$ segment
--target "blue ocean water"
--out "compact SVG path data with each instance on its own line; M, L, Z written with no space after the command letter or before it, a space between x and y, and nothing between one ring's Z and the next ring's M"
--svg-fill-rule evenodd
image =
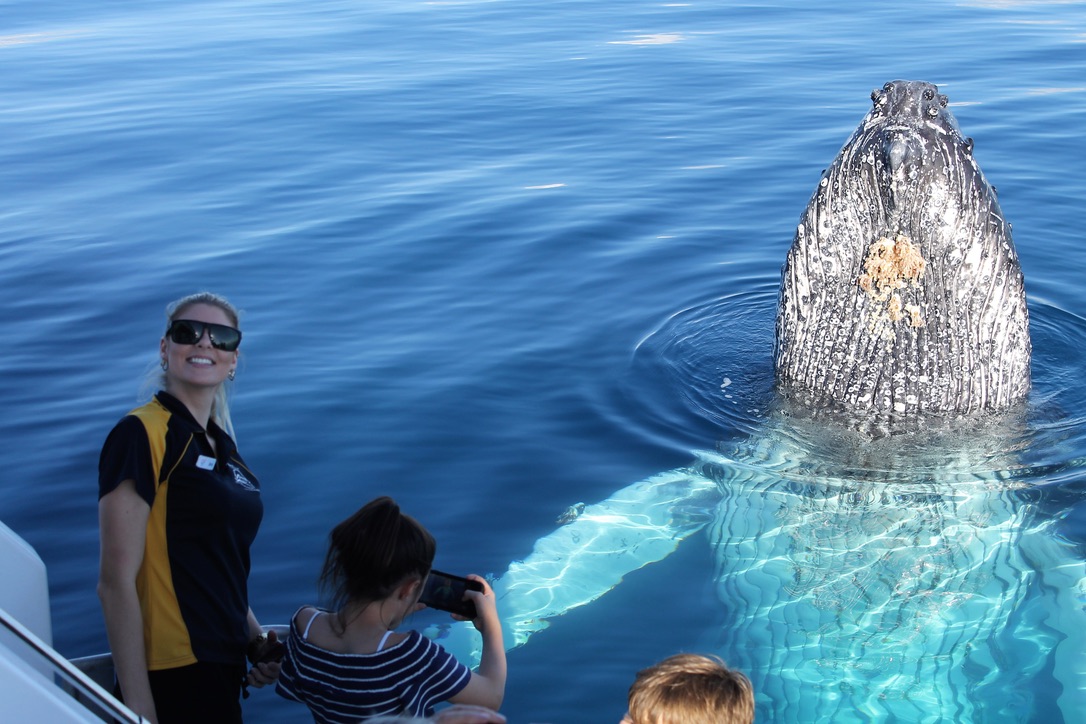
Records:
M266 508L250 583L253 607L264 623L285 622L296 607L312 600L329 527L375 495L391 494L436 535L443 570L499 574L529 553L566 507L688 463L692 451L756 431L770 386L775 286L796 222L823 169L869 107L869 90L897 77L939 83L1012 224L1031 305L1035 355L1033 487L1069 557L1081 559L1086 539L1086 504L1079 460L1086 456L1081 226L1086 108L1086 2L781 3L502 1L315 3L280 0L162 3L45 1L0 3L0 284L8 298L0 313L0 469L0 518L37 548L50 570L55 644L68 657L101 652L106 638L94 590L97 573L96 463L105 432L138 400L141 378L155 359L167 301L203 287L220 291L244 309L245 344L232 407L241 449L261 477ZM512 722L610 722L621 718L633 672L678 650L700 650L727 618L712 582L714 550L696 535L665 560L629 575L613 592L562 617L511 655L505 711ZM1050 665L1027 674L1036 698L1031 720L1058 721L1061 686ZM305 721L306 712L262 691L244 704L252 722Z

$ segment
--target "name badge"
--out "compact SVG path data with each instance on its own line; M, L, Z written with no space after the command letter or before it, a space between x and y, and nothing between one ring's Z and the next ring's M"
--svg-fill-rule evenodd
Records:
M216 458L200 455L197 460L196 465L199 468L205 470L214 470L216 463Z

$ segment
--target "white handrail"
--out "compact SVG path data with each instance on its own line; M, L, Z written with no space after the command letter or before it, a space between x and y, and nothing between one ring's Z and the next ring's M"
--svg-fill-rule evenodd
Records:
M22 641L35 653L47 662L57 675L61 677L79 694L85 697L115 722L126 724L139 724L146 721L140 716L134 713L55 650L39 638L6 611L0 607L0 624ZM89 709L84 702L79 702ZM58 686L58 693L62 690Z

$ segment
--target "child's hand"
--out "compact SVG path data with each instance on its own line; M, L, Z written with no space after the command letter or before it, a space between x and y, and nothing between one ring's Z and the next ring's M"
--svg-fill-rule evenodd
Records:
M472 621L476 628L481 632L486 628L492 625L499 625L496 604L496 597L489 583L483 578L475 574L470 574L465 577L481 584L484 590L478 591L469 589L464 594L475 603L477 615ZM454 614L453 617L458 620L469 620L463 617Z

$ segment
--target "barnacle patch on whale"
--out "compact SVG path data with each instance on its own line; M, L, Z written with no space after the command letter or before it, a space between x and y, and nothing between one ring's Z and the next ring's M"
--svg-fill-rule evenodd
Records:
M864 261L864 272L859 276L857 284L873 301L886 304L876 315L875 322L887 319L891 322L897 322L907 317L911 327L922 327L924 323L920 307L914 304L903 304L897 291L911 284L917 285L927 264L918 247L904 234L896 234L894 238L882 237L870 245Z

